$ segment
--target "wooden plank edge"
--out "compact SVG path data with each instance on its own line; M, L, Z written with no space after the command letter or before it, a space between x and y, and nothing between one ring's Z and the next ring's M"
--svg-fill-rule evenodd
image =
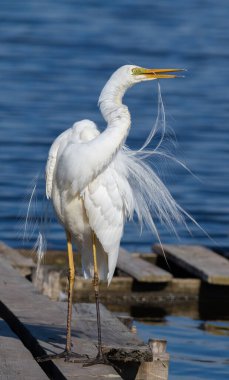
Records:
M0 378L2 379L27 379L27 380L31 378L39 380L48 380L49 378L34 359L30 351L26 348L22 342L9 326L4 319L0 317Z
M173 278L172 274L161 268L152 263L150 263L140 257L132 256L132 254L120 247L120 249L117 264L117 268L132 277L139 282L159 283L168 282ZM132 269L128 267L128 262L131 257L131 264L136 263L136 268ZM151 269L151 273L143 274L141 270L143 267L147 271ZM128 254L130 257L127 258ZM138 270L138 266L140 269Z
M206 282L206 283L214 285L227 286L229 285L229 276L219 275L213 275L209 273L209 274L205 272L201 269L195 266L191 263L184 260L183 260L177 256L174 256L172 252L170 252L169 247L169 245L164 245L163 248L158 244L153 245L153 251L160 255L164 252L167 256L169 260L170 260L175 264L186 270L188 272ZM217 255L221 257L218 253L214 252L213 250L207 249L215 255ZM206 247L196 246L198 248L204 248ZM175 245L171 247L175 248ZM222 259L224 259L223 256Z
M46 352L40 345L30 332L20 321L7 307L0 299L0 312L1 316L7 323L10 327L13 332L18 336L24 345L31 353L35 359L40 356L46 355ZM60 380L66 380L65 376L62 374L52 361L48 361L46 362L38 363L42 369L50 378L54 378Z
M12 248L4 243L4 242L0 241L0 256L1 256L7 261L11 264L11 266L18 270L24 277L31 275L32 271L36 266L36 265L32 258L30 257L26 257L21 254L19 250Z

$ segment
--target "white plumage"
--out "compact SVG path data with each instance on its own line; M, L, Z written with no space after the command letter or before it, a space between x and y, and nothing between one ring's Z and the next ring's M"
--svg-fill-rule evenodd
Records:
M121 238L126 218L132 219L135 210L141 223L146 223L156 235L157 233L152 214L159 216L160 220L172 226L174 221L181 219L179 208L173 198L152 169L144 160L144 151L136 152L127 149L124 145L131 123L130 115L127 107L122 104L122 98L127 88L143 80L150 80L162 77L176 77L167 73L173 70L149 70L130 65L122 67L115 72L105 86L99 98L100 109L107 123L107 127L104 132L100 133L95 124L89 120L83 120L74 124L72 128L65 131L55 140L50 149L46 170L46 193L48 198L52 199L55 211L60 222L75 241L82 256L83 271L86 278L93 277L94 272L92 250L92 230L95 234L99 277L103 280L111 281L116 266Z
M58 137L54 142L50 150L46 171L46 189L47 197L52 199L58 218L65 228L70 231L78 246L82 256L83 270L86 278L93 276L93 266L91 230L95 231L96 237L98 266L100 279L111 281L114 272L117 260L120 242L126 217L133 214L133 203L132 192L127 179L127 172L121 158L121 154L117 154L109 164L98 174L97 166L88 165L91 159L87 143L97 137L99 133L94 123L87 119L77 123Z

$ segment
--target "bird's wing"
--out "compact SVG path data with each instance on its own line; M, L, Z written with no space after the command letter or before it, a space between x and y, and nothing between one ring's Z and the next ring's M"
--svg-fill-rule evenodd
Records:
M53 178L56 166L57 158L58 153L60 153L60 147L62 151L67 144L69 137L72 133L72 129L71 128L67 130L66 130L55 139L50 149L46 166L46 195L48 199L51 198L52 192Z
M90 226L94 231L104 250L108 255L108 284L111 280L116 266L121 238L122 237L124 224L126 216L124 194L123 195L124 187L128 186L127 182L115 169L114 165L111 165L87 186L84 193L84 203Z

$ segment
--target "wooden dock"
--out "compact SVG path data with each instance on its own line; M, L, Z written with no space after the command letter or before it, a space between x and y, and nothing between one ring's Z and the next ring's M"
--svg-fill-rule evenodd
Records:
M170 297L174 301L198 298L204 289L206 298L210 294L214 298L228 297L229 283L229 260L207 248L196 246L184 246L164 245L163 247L169 266L169 268L164 258L161 246L155 245L152 253L131 253L121 248L115 275L108 290L106 283L101 283L101 295L103 300L110 304L114 296L117 304L124 301L128 304L150 304L161 300L167 302ZM0 255L23 275L33 280L39 290L44 294L55 300L63 298L66 289L68 268L65 251L48 251L37 277L36 273L35 254L31 255L29 250L19 250L13 249L0 242ZM91 283L83 278L78 271L75 286L75 299L83 301L94 301Z
M164 245L163 247L169 266L167 264L162 253L162 248L158 245L154 245L152 253L130 253L121 248L116 273L108 289L106 283L101 283L101 299L111 310L116 311L120 310L133 313L133 307L147 308L160 306L167 313L172 313L178 304L180 306L190 303L188 310L195 305L194 316L199 309L203 310L202 304L206 305L208 311L219 310L222 316L228 311L222 306L229 301L229 263L228 259L210 250L203 247ZM3 256L13 267L18 269L21 274L31 279L39 291L54 300L63 300L66 296L68 266L67 268L66 251L48 251L37 277L35 263L31 257L31 252L27 250L15 250L0 242L0 257ZM94 302L94 295L91 282L85 279L77 272L75 287L74 298L76 302ZM186 305L183 312L187 311Z
M12 267L10 262L13 251L21 272L22 268L17 252L2 245L0 259L0 286L1 290L0 313L0 353L1 357L0 366L1 380L8 379L71 379L79 379L83 380L94 379L139 379L151 379L155 380L159 378L166 380L168 376L168 366L169 358L165 350L165 341L151 340L147 346L110 312L105 307L101 307L103 346L109 360L115 363L115 367L106 365L97 365L89 367L84 367L78 363L67 363L62 358L38 364L35 358L44 354L57 353L63 350L65 341L66 303L56 302L50 300L35 289L33 284ZM74 350L80 353L86 353L91 357L96 356L96 317L94 304L78 304L73 313L73 334L72 341ZM23 258L23 265L32 263ZM3 247L7 253L3 255Z
M81 364L67 363L62 360L55 360L38 364L35 357L48 353L60 352L64 348L65 336L66 303L57 301L66 297L66 278L67 270L66 253L61 251L49 251L45 261L36 277L36 264L28 251L13 249L0 242L0 282L1 290L0 313L0 379L72 379L138 379L167 380L169 356L166 352L166 341L150 340L147 346L131 331L131 318L123 316L118 318L101 305L102 319L102 330L104 349L110 360L115 360L115 367L103 365L83 368ZM109 288L105 284L101 284L101 299L111 310L118 311L119 307L134 314L139 306L142 317L144 309L146 319L158 309L162 313L171 313L176 303L183 306L183 315L186 315L188 300L192 306L196 304L198 309L193 315L197 317L201 310L202 303L210 302L210 306L206 309L219 314L223 305L229 302L229 264L227 259L209 249L196 246L182 246L164 245L162 250L161 246L156 245L150 254L130 253L121 248L116 273ZM76 280L74 298L78 302L73 311L73 346L75 351L94 357L96 351L96 317L94 303L94 297L91 282L83 279L78 272ZM170 268L166 267L163 252L165 252ZM56 301L51 301L41 293Z

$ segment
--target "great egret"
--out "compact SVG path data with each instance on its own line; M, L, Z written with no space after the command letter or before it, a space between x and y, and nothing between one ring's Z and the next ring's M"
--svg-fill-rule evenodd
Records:
M122 103L122 99L127 89L140 82L162 78L175 78L177 75L171 73L182 71L181 69L147 69L126 64L113 73L103 89L99 98L100 110L107 123L107 127L101 134L95 123L89 120L84 120L77 122L69 129L56 138L50 149L46 169L46 190L47 198L51 199L59 221L65 229L66 234L69 265L69 282L66 347L64 352L53 357L63 357L67 360L84 361L80 355L71 352L71 331L72 297L75 274L72 245L72 240L75 241L82 258L83 273L86 278L93 278L97 315L98 341L98 356L88 364L106 362L102 349L99 304L99 280L111 282L116 265L124 224L127 218L131 219L135 211L141 222L148 224L155 233L156 231L151 211L171 226L174 220L181 220L180 209L169 192L151 168L144 160L144 154L137 154L123 146L131 126L131 118L127 107ZM48 360L52 356L48 356L42 360Z

